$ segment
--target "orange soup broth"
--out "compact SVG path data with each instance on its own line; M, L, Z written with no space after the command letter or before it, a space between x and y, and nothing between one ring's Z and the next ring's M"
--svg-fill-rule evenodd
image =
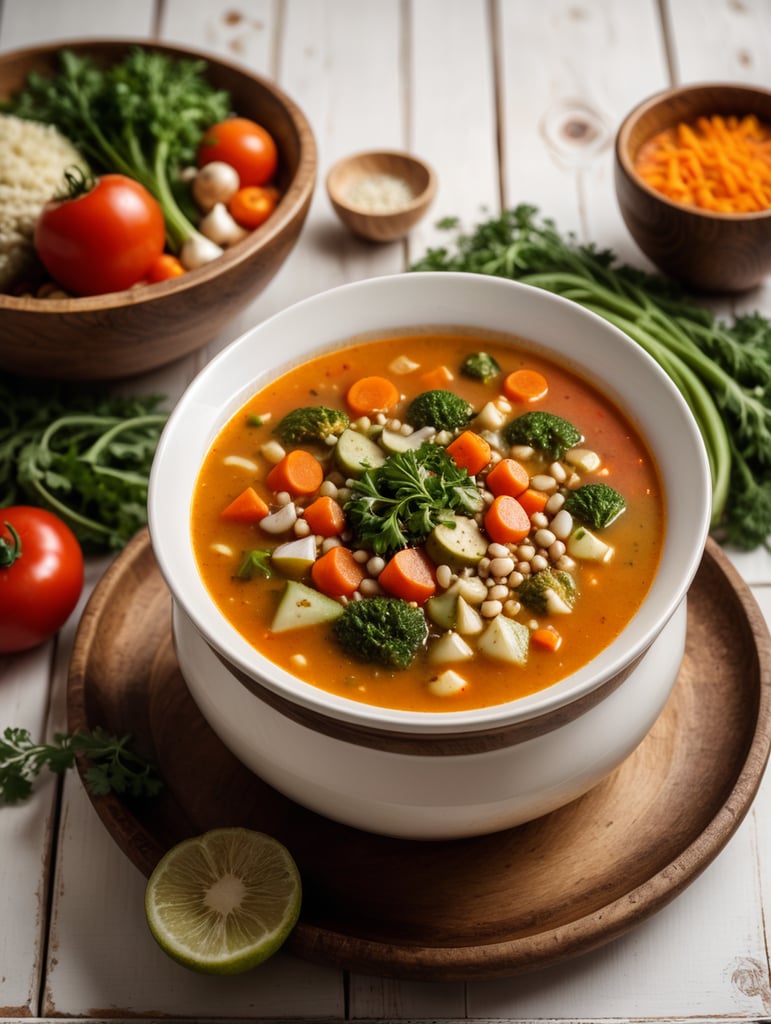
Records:
M191 524L193 545L201 576L216 606L237 631L267 658L304 681L352 700L385 707L431 712L458 711L503 703L541 690L580 668L618 636L643 601L659 563L664 527L663 497L659 475L649 450L621 410L574 373L525 349L466 335L419 335L378 340L315 357L258 391L221 430L204 461L192 501ZM601 454L602 468L583 482L604 481L625 497L627 510L601 534L616 550L609 564L585 564L576 576L579 596L573 613L550 618L564 639L555 653L532 646L524 668L480 656L454 667L471 682L464 691L449 698L430 694L426 683L441 671L419 654L409 669L394 671L353 660L340 651L329 624L274 634L269 627L286 581L278 576L241 581L233 577L244 552L269 547L292 537L270 538L256 526L223 521L221 511L250 484L268 501L276 500L263 481L270 467L259 447L274 438L273 427L293 408L318 404L345 409L345 392L358 377L371 374L387 375L398 384L404 400L391 414L398 417L415 395L427 389L420 377L442 363L451 369L455 378L445 386L467 399L477 411L500 392L500 382L507 373L524 366L542 371L549 383L548 396L534 404L515 406L507 419L536 408L555 413L572 422L585 437L584 445ZM486 385L456 372L467 353L481 350L494 355L504 371L498 381ZM420 366L408 374L396 375L388 368L402 352ZM230 455L258 463L258 473L224 461ZM270 418L260 427L247 426L250 415ZM548 624L549 616L539 616L539 625Z

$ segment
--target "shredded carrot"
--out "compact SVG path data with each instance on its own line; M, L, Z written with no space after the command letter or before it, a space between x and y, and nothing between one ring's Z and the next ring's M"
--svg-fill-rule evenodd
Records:
M554 627L548 626L546 627L540 627L534 630L531 635L531 639L532 643L549 652L555 652L562 646L562 636Z
M358 588L365 576L365 571L355 559L351 550L341 545L336 545L328 550L313 563L311 570L311 576L314 584L319 591L330 597L351 596Z
M422 375L420 379L422 386L427 390L441 389L446 388L447 384L454 379L453 372L445 365L440 365Z
M243 491L221 511L221 517L230 521L244 523L256 523L267 516L270 510L268 505L258 494L251 485Z
M313 493L320 487L324 477L324 472L320 462L309 452L302 449L294 449L286 454L268 473L266 479L267 485L275 492L286 491L293 496L308 495Z
M340 536L345 526L345 516L342 508L339 503L329 496L323 494L307 506L303 514L313 533L323 537Z
M530 478L528 471L519 461L509 458L503 458L490 470L485 479L485 487L495 496L506 494L518 498L529 486Z
M379 412L387 412L399 402L400 394L394 383L387 378L379 376L368 376L358 380L350 387L346 396L346 400L351 411L354 415L361 416Z
M654 189L675 202L712 211L732 213L756 212L771 207L771 124L762 122L754 115L724 117L716 115L700 117L692 124L682 122L655 135L642 145L635 160L635 167L642 179Z
M422 605L436 592L436 580L433 564L421 548L404 548L392 556L378 577L378 581L383 590L393 596Z
M484 525L486 532L493 541L501 544L518 543L526 538L530 531L530 517L518 499L507 495L501 495L495 498L485 514Z
M516 497L529 516L531 516L536 512L543 511L549 499L549 495L543 491L529 487Z
M480 472L489 463L491 455L491 448L485 438L470 430L464 431L447 446L446 450L458 467L467 471L469 475L473 476Z
M511 372L505 379L503 383L503 392L510 400L520 402L535 402L546 396L548 392L548 382L545 376L536 370L524 368Z

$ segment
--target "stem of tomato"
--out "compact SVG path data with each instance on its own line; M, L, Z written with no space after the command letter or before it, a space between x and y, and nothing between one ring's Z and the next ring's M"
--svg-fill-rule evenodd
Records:
M11 536L13 543L11 544L4 538L0 538L0 568L7 568L13 565L22 553L22 546L20 537L13 525L6 521L4 524Z

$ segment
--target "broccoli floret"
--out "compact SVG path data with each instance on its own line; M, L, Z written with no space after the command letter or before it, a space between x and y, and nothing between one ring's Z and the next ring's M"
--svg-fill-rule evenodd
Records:
M411 664L417 652L426 640L428 632L425 616L421 610L400 599L379 596L351 602L346 606L342 614L333 624L334 634L338 643L349 655L366 662L380 664L393 669L405 669Z
M606 527L612 522L624 511L626 506L624 497L613 488L604 483L590 483L582 486L571 492L567 497L563 506L574 517L598 529Z
M560 459L570 449L582 440L582 435L575 426L555 414L543 411L532 411L521 415L505 426L502 433L503 439L508 445L526 445L549 454L552 459Z
M460 367L460 372L467 377L487 383L499 375L502 371L497 361L488 353L479 351L469 354Z
M308 406L294 409L282 418L273 430L284 444L323 443L330 435L340 435L349 425L350 420L345 412L323 406Z
M547 568L525 577L523 581L515 590L520 602L528 608L539 614L554 614L571 612L577 597L577 589L574 579L569 573L562 570Z
M408 423L416 428L430 426L440 431L447 430L451 431L466 425L473 415L473 408L467 401L451 391L435 389L420 394L413 399L409 406L405 417Z

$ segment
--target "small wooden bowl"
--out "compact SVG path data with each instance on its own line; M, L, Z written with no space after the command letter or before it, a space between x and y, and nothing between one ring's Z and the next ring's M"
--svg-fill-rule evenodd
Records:
M0 294L0 369L22 375L70 380L110 380L150 371L199 349L212 341L228 322L265 288L292 250L308 213L318 171L316 144L308 121L292 100L268 80L204 53L163 45L147 40L68 42L0 54L0 99L7 99L22 88L30 70L50 75L57 67L57 53L63 48L91 56L106 66L120 59L132 45L144 46L174 57L205 60L207 77L214 86L230 91L234 112L262 123L276 140L279 151L281 200L273 214L264 224L211 263L169 281L91 297L45 298Z
M395 151L373 151L355 154L340 160L329 170L326 181L327 191L332 205L340 219L352 232L371 241L382 242L393 241L403 237L422 219L434 198L436 190L436 175L429 165L411 154ZM404 191L412 198L399 202L399 196L392 198L398 205L390 208L386 191L393 178L404 185ZM372 194L380 192L378 206L365 204L355 191L371 182Z
M617 134L615 148L615 188L621 212L627 227L640 248L659 269L693 290L714 293L743 291L758 285L771 270L771 209L753 213L736 214L712 212L679 204L663 196L643 181L634 169L635 160L642 144L657 133L681 122L691 123L700 116L754 114L763 122L771 125L771 91L757 87L717 83L685 86L661 92L644 101L626 116Z

